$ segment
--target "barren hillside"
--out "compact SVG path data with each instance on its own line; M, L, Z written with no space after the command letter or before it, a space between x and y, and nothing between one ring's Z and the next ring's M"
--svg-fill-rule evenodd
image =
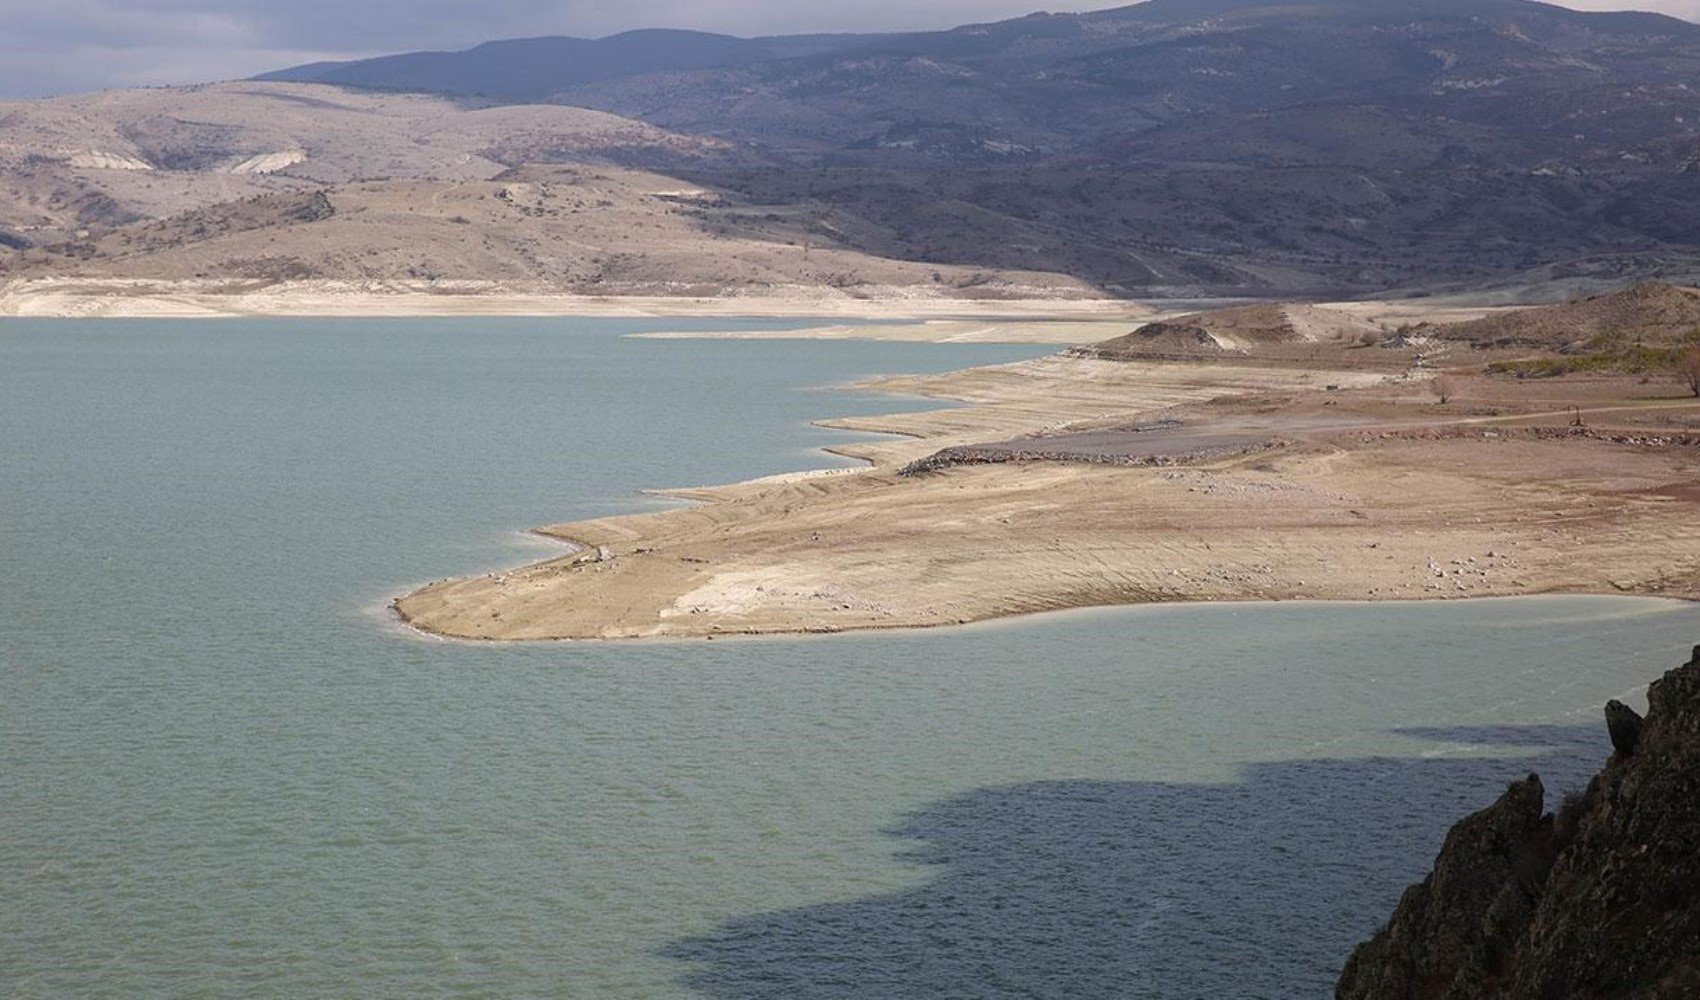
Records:
M87 228L96 230L260 195L353 181L394 178L456 180L487 179L520 164L565 162L657 166L687 162L701 166L740 156L731 145L712 139L682 136L605 113L561 106L474 107L441 97L360 92L312 84L231 83L185 88L137 89L0 105L0 232L10 232L12 242L51 243Z
M641 32L604 40L536 39L285 71L282 76L344 84L254 82L116 92L0 106L0 274L40 275L50 260L75 260L78 275L309 273L344 279L446 275L491 281L599 274L601 250L555 259L546 215L524 236L502 230L437 246L436 230L409 231L399 257L380 245L332 255L293 242L261 217L296 194L323 191L341 221L302 232L337 232L358 204L400 197L457 198L448 191L540 165L617 167L668 175L674 188L715 192L714 206L674 206L697 221L681 248L705 234L910 262L941 285L976 274L1053 273L1113 297L1307 299L1499 289L1503 302L1541 301L1653 275L1684 284L1700 277L1700 99L1689 83L1700 68L1700 26L1655 15L1593 15L1526 0L1325 0L1300 7L1264 0L1156 0L1110 11L1030 17L936 33L743 40L688 32ZM241 240L227 267L208 255L204 237L234 228L268 234ZM693 286L719 273L721 261L697 261L662 280ZM528 249L489 255L485 241ZM659 243L632 252L667 259ZM767 282L759 267L740 281Z
M1699 97L1686 86L1700 57L1700 26L1654 14L1588 13L1526 0L1315 0L1302 6L1278 0L1152 0L1083 14L1041 14L938 32L753 40L677 32L637 32L597 41L562 38L500 42L459 53L420 53L281 71L276 77L468 95L504 94L605 109L681 131L732 136L823 162L880 166L1029 162L1057 155L1089 155L1142 164L1231 163L1248 166L1319 164L1408 169L1431 165L1621 167L1620 153L1672 165L1693 156Z
M1244 354L1255 348L1276 345L1321 344L1352 344L1380 334L1378 324L1341 310L1302 304L1263 303L1208 311L1150 323L1131 332L1081 349L1083 355L1105 358L1187 355Z
M1658 14L1588 13L1528 0L1151 0L1114 9L1031 16L937 32L756 40L662 32L598 39L525 39L454 53L421 53L283 71L281 77L593 106L679 132L741 141L773 161L761 170L695 177L774 204L810 205L859 249L881 256L983 267L1061 271L1126 297L1326 298L1367 293L1530 286L1541 299L1654 275L1685 282L1700 277L1700 97L1700 26Z
M1084 283L1057 275L886 260L812 225L812 214L789 205L753 204L737 194L652 172L685 163L698 170L748 164L752 154L724 141L676 134L601 112L558 106L467 106L442 97L361 92L311 84L239 83L198 87L124 91L0 106L0 279L135 279L240 283L324 280L425 282L445 290L545 290L555 293L695 295L758 294L805 288L848 297L1078 296L1092 294Z
M759 295L808 290L834 297L1083 297L1094 293L1080 282L1051 274L989 271L886 260L811 238L787 216L742 205L708 189L687 187L664 175L613 167L533 166L505 172L493 179L420 179L364 181L272 194L200 208L161 220L126 226L97 237L15 254L6 274L16 279L83 278L273 282L313 280L427 282L444 291L494 290L637 295Z
M1667 347L1691 341L1700 331L1700 290L1646 280L1623 290L1541 307L1503 313L1470 322L1440 327L1434 332L1441 337L1468 341L1481 346L1550 348L1567 351L1602 350L1636 346Z

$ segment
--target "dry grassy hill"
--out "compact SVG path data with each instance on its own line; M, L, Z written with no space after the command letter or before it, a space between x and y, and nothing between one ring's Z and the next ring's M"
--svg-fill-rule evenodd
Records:
M1691 341L1700 329L1700 290L1648 281L1614 292L1551 305L1502 313L1470 322L1439 327L1431 332L1442 338L1467 341L1479 347L1525 347L1570 352L1607 351L1638 347L1667 348Z
M1327 307L1287 303L1261 303L1198 313L1149 324L1127 334L1087 347L1084 352L1101 358L1140 357L1182 354L1189 355L1246 354L1262 346L1307 344L1349 344L1367 340L1379 333L1379 326L1363 318Z

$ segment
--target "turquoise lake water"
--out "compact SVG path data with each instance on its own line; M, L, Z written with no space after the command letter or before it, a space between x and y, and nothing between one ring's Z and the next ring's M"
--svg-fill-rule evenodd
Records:
M1700 641L1700 608L1652 600L1567 598L1424 605L1252 605L1115 609L940 631L726 642L493 646L429 641L395 627L383 605L418 581L517 563L551 552L521 528L642 508L641 487L705 484L836 463L816 449L850 436L808 427L809 418L934 405L823 389L868 373L952 369L1042 354L1032 347L781 341L649 341L623 332L751 324L621 320L60 322L0 320L0 995L8 997L1267 997L1324 996L1352 944L1372 931L1428 863L1450 823L1532 768L1560 787L1594 771L1608 750L1598 706L1638 691Z

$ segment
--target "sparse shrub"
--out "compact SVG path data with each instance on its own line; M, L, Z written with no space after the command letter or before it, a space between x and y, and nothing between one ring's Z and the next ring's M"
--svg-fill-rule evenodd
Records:
M1694 396L1700 399L1700 345L1694 345L1683 350L1679 357L1677 364L1677 372Z
M1657 347L1629 347L1556 357L1531 358L1489 363L1486 369L1489 374L1505 374L1523 378L1545 378L1576 374L1608 375L1635 375L1680 373L1684 349Z
M1441 404L1447 404L1457 392L1457 382L1450 374L1441 374L1431 381L1430 386L1431 390Z

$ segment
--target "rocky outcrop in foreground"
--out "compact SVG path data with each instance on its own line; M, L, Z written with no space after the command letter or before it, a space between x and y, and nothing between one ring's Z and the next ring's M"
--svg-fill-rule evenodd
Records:
M1692 659L1651 686L1646 719L1616 701L1605 710L1615 753L1582 794L1567 797L1555 814L1543 814L1543 787L1535 775L1512 785L1497 803L1461 821L1449 834L1429 877L1406 891L1389 924L1351 955L1336 989L1337 997L1394 1000L1498 998L1671 998L1700 996L1700 646Z

